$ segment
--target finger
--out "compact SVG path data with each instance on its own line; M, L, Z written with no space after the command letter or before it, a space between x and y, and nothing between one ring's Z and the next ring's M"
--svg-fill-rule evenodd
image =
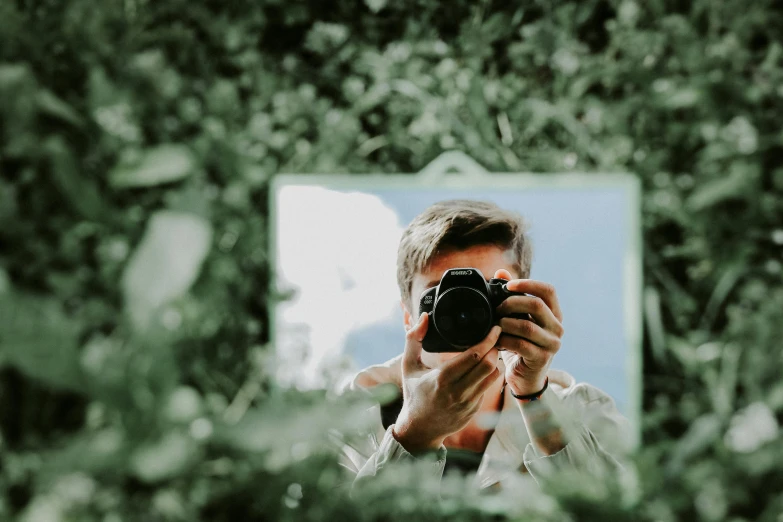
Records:
M503 374L498 368L497 371L489 376L488 376L481 382L479 387L477 387L472 391L473 395L468 401L471 405L469 410L469 414L471 417L480 411L487 392L491 387Z
M499 368L496 367L494 371L480 382L478 384L475 388L475 392L479 394L483 394L491 388L497 381L502 375L502 373Z
M406 340L403 358L403 370L407 372L412 372L424 368L421 362L422 342L427 330L428 324L428 313L422 312L417 323L406 333Z
M483 403L484 394L479 394L474 398L470 407L467 414L468 417L472 417L479 412Z
M544 367L553 358L553 353L542 348L524 339L514 336L503 334L498 341L498 349L506 352L515 354L521 357L526 366L533 370L538 370Z
M471 369L460 378L456 383L457 386L461 386L466 390L470 390L492 373L497 369L499 354L498 350L493 348L489 350L481 360Z
M514 279L511 273L507 270L503 269L498 269L495 273L493 277L497 279L511 280Z
M562 323L563 318L555 288L550 284L530 279L515 279L508 282L505 287L510 291L525 293L541 298L551 310L556 318Z
M529 320L506 317L500 319L499 324L503 330L503 334L511 335L525 339L542 348L551 351L557 351L560 346L560 337L549 330L545 329Z
M556 335L562 336L563 332L562 326L560 322L546 303L541 299L535 296L529 295L514 295L507 298L497 307L496 312L502 316L508 316L512 314L527 313L533 317L536 323L542 326Z
M458 380L467 373L480 362L485 355L494 347L501 333L501 326L495 325L491 329L489 334L479 343L454 357L443 366L440 373L447 382L454 382Z

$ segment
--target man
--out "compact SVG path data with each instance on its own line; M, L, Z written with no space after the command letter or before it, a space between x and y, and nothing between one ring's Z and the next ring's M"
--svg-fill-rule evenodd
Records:
M344 447L344 465L357 474L353 485L370 480L396 461L415 461L427 455L435 455L435 465L425 468L439 478L448 466L474 472L481 487L499 486L519 473L528 473L538 482L561 470L577 470L590 473L621 469L616 459L629 449L628 425L609 396L591 385L576 382L567 373L549 368L561 345L563 316L554 287L529 278L532 249L523 218L489 203L464 200L453 200L434 204L413 220L403 234L398 251L397 276L407 333L404 353L383 364L365 369L354 378L349 388L365 389L391 382L403 392L400 401L374 410L375 433ZM482 342L462 352L430 353L422 350L422 340L430 325L427 314L418 312L418 299L423 291L438 284L445 270L460 267L478 268L485 276L506 279L508 290L529 295L509 297L496 309L502 318ZM511 314L530 314L531 320L512 318Z

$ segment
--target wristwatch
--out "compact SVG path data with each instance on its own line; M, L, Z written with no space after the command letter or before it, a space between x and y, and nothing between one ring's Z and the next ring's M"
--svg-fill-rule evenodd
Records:
M512 389L508 389L513 397L522 402L530 402L539 400L547 389L549 380L547 375L544 386L539 392L527 395L518 395L514 393Z

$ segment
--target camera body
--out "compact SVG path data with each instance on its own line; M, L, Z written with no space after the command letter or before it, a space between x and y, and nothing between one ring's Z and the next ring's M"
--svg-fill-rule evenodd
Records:
M507 280L494 278L487 282L480 270L473 268L454 268L445 271L438 285L424 291L420 297L419 312L428 312L429 326L423 341L423 350L435 353L463 351L484 339L494 325L498 324L500 318L495 309L507 298L513 295L527 295L523 293L509 292L506 287ZM529 314L515 314L511 316L530 320Z

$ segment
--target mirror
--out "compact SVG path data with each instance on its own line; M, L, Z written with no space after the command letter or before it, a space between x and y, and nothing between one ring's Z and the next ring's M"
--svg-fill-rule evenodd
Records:
M445 174L452 165L442 163L417 175L287 175L277 177L271 193L274 222L271 247L275 258L277 291L292 291L292 298L278 304L273 323L279 362L278 377L282 382L305 388L329 386L369 365L381 363L401 353L405 335L396 279L397 246L403 230L418 213L437 201L458 198L485 200L522 214L529 223L534 251L531 277L555 285L564 315L565 337L552 365L602 389L614 398L620 411L631 421L638 438L641 389L641 263L639 186L636 179L622 174L488 174L471 164L469 173Z

